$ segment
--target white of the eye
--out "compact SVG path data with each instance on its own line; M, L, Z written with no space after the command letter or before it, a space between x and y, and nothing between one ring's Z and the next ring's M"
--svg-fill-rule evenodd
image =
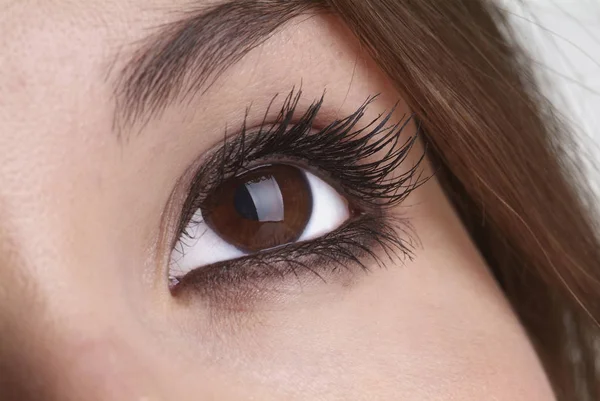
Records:
M311 189L313 202L313 208L311 216L305 229L301 235L298 241L304 241L320 237L338 228L349 219L350 213L346 202L338 192L328 184L313 174L307 172L305 173Z
M181 277L196 268L225 260L237 258L245 255L245 253L225 241L219 236L204 221L200 209L195 214L192 220L194 223L189 225L186 231L187 234L185 238L181 238L171 254L171 260L170 277Z
M169 274L172 277L180 277L197 268L222 261L238 258L248 254L228 243L220 237L204 222L201 212L198 210L193 219L194 223L186 229L188 236L179 241L171 255L171 266ZM298 241L307 241L324 235L336 229L349 219L350 215L348 207L345 201L336 190L322 180L311 173L305 172L312 194L313 208L308 223Z

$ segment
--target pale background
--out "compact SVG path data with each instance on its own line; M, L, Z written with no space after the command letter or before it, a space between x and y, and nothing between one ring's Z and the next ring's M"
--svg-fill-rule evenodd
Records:
M519 29L523 40L540 70L548 80L550 84L546 86L547 93L559 107L583 141L585 150L589 152L589 158L600 166L600 0L504 0L506 8L511 12L513 22ZM600 195L600 174L597 169L587 166L592 184L598 195Z

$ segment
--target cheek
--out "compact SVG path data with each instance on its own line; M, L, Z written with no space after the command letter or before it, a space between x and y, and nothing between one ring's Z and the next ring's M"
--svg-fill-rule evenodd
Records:
M252 384L284 399L382 399L425 400L457 399L461 400L504 399L552 400L552 393L538 360L525 334L435 182L431 181L412 198L415 229L422 241L414 260L383 269L372 266L372 273L342 284L328 283L322 290L302 289L300 295L283 304L255 306L251 315L241 312L222 326L230 328L219 340L208 334L202 342L214 348L198 357L205 358L206 354L221 355L217 370L241 383Z

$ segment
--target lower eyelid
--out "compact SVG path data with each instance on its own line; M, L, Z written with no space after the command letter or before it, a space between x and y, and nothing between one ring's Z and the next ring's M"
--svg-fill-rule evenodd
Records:
M196 269L181 279L171 290L174 297L199 297L212 306L230 305L235 299L247 301L268 299L273 296L279 297L283 288L295 288L294 282L302 282L309 280L324 283L353 280L358 272L371 272L373 265L381 267L392 261L401 264L403 260L412 259L414 249L418 244L418 239L407 221L389 216L364 214L326 236L310 241L292 244L240 258L217 263L204 268Z

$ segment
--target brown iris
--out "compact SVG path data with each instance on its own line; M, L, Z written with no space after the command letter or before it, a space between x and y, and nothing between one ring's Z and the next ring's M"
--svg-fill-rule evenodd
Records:
M304 230L312 213L312 194L305 174L297 168L282 164L264 166L227 180L217 188L208 198L202 212L205 222L224 240L244 251L253 252L274 247L292 242L298 239Z

